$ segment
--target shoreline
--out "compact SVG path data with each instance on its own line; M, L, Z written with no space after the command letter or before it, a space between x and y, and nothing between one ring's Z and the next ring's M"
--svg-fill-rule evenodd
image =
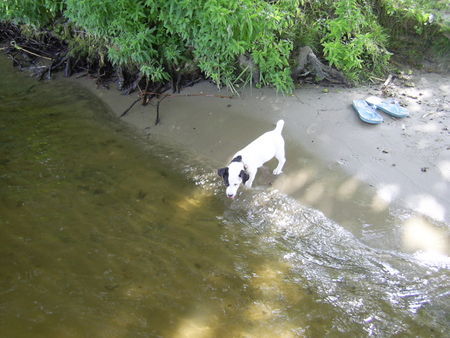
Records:
M449 118L450 85L446 76L432 73L413 75L414 86L395 86L396 95L412 114L409 118L395 119L383 114L385 122L380 125L368 125L359 120L351 105L352 100L374 95L383 97L378 85L355 88L324 87L309 85L296 90L293 96L278 95L271 89L245 88L238 97L227 99L208 96L181 96L185 94L229 95L225 89L220 90L206 81L183 90L180 96L166 98L160 105L161 123L155 127L156 105L143 106L138 103L121 119L151 140L172 145L206 161L210 166L218 168L226 165L231 155L264 132L273 128L280 117L286 121L283 132L286 142L286 163L283 174L277 177L271 174L275 161L268 163L259 170L255 183L263 188L271 186L295 198L303 204L320 210L328 217L338 222L354 233L361 232L361 224L373 224L380 227L396 224L401 219L405 228L418 229L416 237L426 228L427 240L438 240L440 243L425 243L419 238L414 239L408 249L425 250L437 246L440 252L449 254L448 237L448 225L450 221L450 124ZM93 80L68 78L83 86L107 104L117 118L136 100L136 94L124 96L114 89L97 88ZM398 215L393 218L391 209L413 210L410 216Z

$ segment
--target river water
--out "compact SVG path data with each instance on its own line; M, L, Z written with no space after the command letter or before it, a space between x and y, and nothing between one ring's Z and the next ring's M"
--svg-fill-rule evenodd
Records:
M270 189L250 191L232 202L226 199L219 179L206 163L192 162L189 156L167 146L146 142L112 117L106 106L85 90L66 81L37 82L11 68L7 59L0 58L0 336L5 337L277 337L402 336L445 337L450 331L450 260L444 255L431 257L425 252L405 252L378 244L389 240L392 230L376 234L377 245L372 246L318 211L301 205L294 199Z

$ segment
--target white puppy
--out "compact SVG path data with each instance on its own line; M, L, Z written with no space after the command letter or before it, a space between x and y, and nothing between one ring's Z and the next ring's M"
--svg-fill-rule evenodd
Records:
M284 124L284 120L279 120L276 125L275 129L263 134L233 156L233 159L227 167L218 169L218 175L222 177L226 186L226 195L230 198L234 198L241 183L247 187L251 187L259 167L274 157L278 159L278 164L273 173L275 175L281 174L283 166L285 162L285 157L284 140L281 134Z

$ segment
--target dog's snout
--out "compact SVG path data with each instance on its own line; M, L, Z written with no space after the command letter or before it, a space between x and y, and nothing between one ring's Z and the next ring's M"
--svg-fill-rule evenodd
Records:
M233 199L235 196L232 194L227 194L227 197Z

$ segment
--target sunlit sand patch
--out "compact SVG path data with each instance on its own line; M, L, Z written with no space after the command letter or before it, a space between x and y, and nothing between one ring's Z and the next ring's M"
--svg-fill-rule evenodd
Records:
M297 336L298 327L292 327L292 323L290 323L284 319L285 303L284 299L289 299L289 303L299 303L303 297L297 285L289 283L285 280L289 267L287 264L266 264L257 269L250 280L249 283L254 290L257 300L247 306L243 314L245 320L252 322L252 327L251 331L245 330L236 336L243 337L292 337Z
M312 184L307 190L304 197L307 202L312 203L317 202L323 195L325 191L325 187L324 183L320 183L319 182Z
M173 335L174 338L193 338L191 337L200 338L204 338L215 337L214 332L214 328L208 323L209 319L207 315L195 315L190 318L182 319L179 324L177 329Z
M392 184L383 184L378 187L375 197L373 197L371 207L373 211L377 212L381 212L385 210L394 199L398 196L399 192L399 186Z
M422 250L428 252L435 252L443 254L447 254L449 250L447 234L442 230L437 228L421 217L412 217L405 222L403 226L403 243L406 249L413 250Z
M255 303L249 305L247 309L245 311L245 317L253 321L265 321L270 319L274 316L274 312L275 308L267 304L260 302L253 302Z
M270 301L272 305L276 305L275 302L281 302L283 298L289 299L289 302L298 303L303 298L303 294L297 285L290 283L284 279L290 267L288 264L280 263L276 265L263 265L257 270L255 272L249 283L254 289L259 291L261 296L265 299Z
M209 192L203 189L195 189L192 194L177 202L177 207L187 212L190 212L202 206L206 198L210 197L211 196L211 192Z
M442 176L446 181L450 182L450 161L440 161L437 166Z
M411 196L407 201L408 207L414 210L439 221L444 221L446 212L445 208L432 196L422 194L424 195L419 195Z
M236 332L230 336L237 337L246 337L251 338L255 337L262 338L274 338L272 337L283 338L300 337L304 336L304 329L300 326L295 326L283 320L279 321L273 321L269 322L273 315L272 313L277 311L266 304L256 302L250 306L244 315L254 322L251 329L246 329Z
M302 169L292 174L286 175L286 174L277 179L274 184L274 188L275 188L285 193L289 194L294 192L304 187L307 182L313 178L314 174L311 169Z
M280 289L283 283L282 280L282 272L276 270L271 267L267 266L263 266L261 269L256 272L250 282L251 286L259 291L267 297L278 297L281 293Z
M386 210L389 205L389 203L378 195L375 195L372 200L371 207L371 209L375 212L381 212L385 210Z
M353 177L347 180L340 185L337 191L337 196L342 200L347 200L351 199L353 195L354 195L360 184L360 181Z
M377 195L384 200L389 203L393 201L398 195L400 191L399 186L398 186L394 184L383 184L378 188L377 193Z

